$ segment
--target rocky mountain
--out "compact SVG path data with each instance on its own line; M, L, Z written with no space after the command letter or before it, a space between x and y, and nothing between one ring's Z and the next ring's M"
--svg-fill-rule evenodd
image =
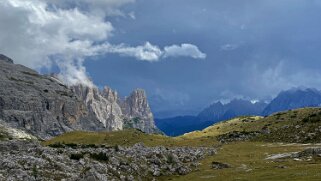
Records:
M300 108L309 107L319 107L321 104L321 92L315 89L309 88L297 88L295 89L291 89L286 91L282 91L276 98L272 100L270 104L263 110L262 115L269 115L277 112Z
M91 115L93 115L103 124L105 129L111 131L121 130L129 128L135 128L147 133L161 133L155 125L153 115L150 108L148 103L146 94L144 90L140 89L135 90L131 95L123 100L118 97L118 93L107 86L101 91L96 87L89 87L82 85L77 85L71 87L75 94L83 101Z
M148 105L146 95L142 90L136 91L127 99L122 104L116 93L107 87L101 91L96 87L91 88L80 85L70 88L63 84L56 77L40 75L35 71L24 66L14 64L12 60L4 55L0 55L0 118L10 126L14 128L21 128L32 134L44 139L59 135L63 133L75 130L83 130L94 131L105 130L109 131L125 129L125 122L128 127L136 128L149 133L159 132L154 124L153 117ZM128 126L127 122L134 119L133 123Z
M120 100L118 102L120 103L122 111L125 117L125 119L124 124L125 128L136 128L142 130L143 132L150 133L160 133L160 130L156 127L152 113L150 107L148 103L147 98L145 91L141 89L137 89L128 97L123 100L124 101Z
M117 93L112 91L110 88L106 87L101 92L98 88L94 87L89 87L82 85L75 85L77 86L72 86L72 90L73 88L75 94L83 101L86 106L88 111L92 115L103 124L104 128L109 131L122 130L123 128L123 116L122 111L120 107L117 102L118 98Z
M253 103L250 101L239 99L235 99L230 102L226 104L223 104L220 102L215 103L210 106L202 111L203 112L199 113L197 117L202 121L205 122L207 121L218 122L218 121L230 119L237 116L241 116L260 115L262 111L263 111L267 104L262 102L259 102Z

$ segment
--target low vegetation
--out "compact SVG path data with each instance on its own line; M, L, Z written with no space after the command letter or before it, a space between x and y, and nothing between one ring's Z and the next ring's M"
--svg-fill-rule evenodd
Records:
M198 171L195 171L187 175L181 176L171 176L158 178L161 180L175 180L179 181L192 180L222 180L226 181L239 180L245 181L258 180L262 181L279 180L283 180L300 181L304 180L315 181L320 180L321 176L320 170L321 160L313 159L309 161L303 160L297 161L293 159L289 159L278 161L265 160L269 155L274 154L292 152L300 151L313 145L291 144L286 144L255 142L235 142L223 145L216 155L208 157L202 161ZM229 165L231 168L213 169L213 163L223 163Z

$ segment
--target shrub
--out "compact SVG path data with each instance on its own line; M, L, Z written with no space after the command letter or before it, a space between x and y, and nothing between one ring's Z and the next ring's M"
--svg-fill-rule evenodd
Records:
M68 144L64 144L68 147L73 148L77 148L78 145L73 143L66 143Z
M65 148L65 145L59 142L58 143L54 143L47 146L54 148Z
M37 165L33 165L32 171L32 175L36 180L38 176L38 170L36 166Z
M101 152L99 153L91 153L90 156L92 159L99 161L108 161L109 159L109 158L105 153Z
M85 157L84 156L82 153L74 153L70 155L70 159L75 160L79 160Z

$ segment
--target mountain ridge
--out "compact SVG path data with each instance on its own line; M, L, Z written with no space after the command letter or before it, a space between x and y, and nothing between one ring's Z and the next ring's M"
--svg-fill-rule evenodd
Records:
M184 116L179 116L171 118L161 119L156 119L156 123L160 129L166 133L171 136L177 136L191 131L192 130L199 130L203 129L210 123L214 123L240 116L267 116L278 112L301 108L310 107L319 107L321 104L321 91L314 88L309 88L299 87L297 88L293 88L288 90L282 91L268 104L262 101L253 102L246 100L239 99L235 99L226 104L219 101L212 104L199 113L198 115L190 117L184 121L188 121L188 125L182 125L183 120Z
M35 71L22 65L14 64L11 59L1 54L0 59L0 118L13 128L20 128L34 135L43 139L48 139L66 132L77 130L94 131L111 131L124 129L123 125L125 121L134 119L137 121L132 123L130 128L135 128L148 133L160 133L154 123L154 119L148 104L146 93L141 90L140 97L136 97L135 90L130 99L137 103L145 103L141 105L137 104L129 104L124 107L120 107L116 92L107 87L101 91L97 87L74 86L68 87L56 78L48 75L40 75ZM134 115L121 112L126 106L130 106L125 109L132 109L138 111ZM136 108L135 106L141 106Z

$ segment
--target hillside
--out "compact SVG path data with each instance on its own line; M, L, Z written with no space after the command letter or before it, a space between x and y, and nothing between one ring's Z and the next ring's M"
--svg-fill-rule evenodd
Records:
M267 117L241 117L235 118L231 120L221 122L207 128L201 131L197 131L185 134L181 137L188 138L198 138L210 136L229 136L233 137L233 134L228 134L235 132L237 137L243 134L256 134L250 139L262 141L277 142L283 142L310 143L317 143L321 142L321 108L303 108L301 109L293 110L285 112L280 112Z

